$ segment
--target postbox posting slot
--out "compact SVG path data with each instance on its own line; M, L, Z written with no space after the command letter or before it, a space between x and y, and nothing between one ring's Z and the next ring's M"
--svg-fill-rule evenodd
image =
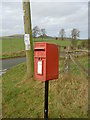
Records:
M45 48L34 48L34 51L45 51Z

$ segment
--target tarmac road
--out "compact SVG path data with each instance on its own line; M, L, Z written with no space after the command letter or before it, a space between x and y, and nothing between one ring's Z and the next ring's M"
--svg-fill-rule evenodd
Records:
M24 62L26 62L26 57L21 57L23 58L13 58L0 60L0 76L5 73L6 73L6 71L12 68L12 67Z

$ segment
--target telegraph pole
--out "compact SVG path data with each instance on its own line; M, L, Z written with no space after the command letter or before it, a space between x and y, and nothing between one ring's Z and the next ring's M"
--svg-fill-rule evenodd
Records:
M24 20L24 27L25 33L24 38L26 51L26 55L27 69L27 79L29 79L33 77L33 63L34 65L33 60L33 45L32 36L31 21L30 5L30 4L29 0L25 0L27 1L23 0L23 6Z

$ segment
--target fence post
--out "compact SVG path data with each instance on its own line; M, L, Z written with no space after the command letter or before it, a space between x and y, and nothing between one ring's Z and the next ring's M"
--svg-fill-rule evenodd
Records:
M59 72L60 70L60 47L62 46L58 45L59 53ZM60 79L60 75L59 73L59 77Z
M65 64L65 72L68 73L70 72L70 57L69 53L70 47L68 45L65 58L66 59Z
M59 61L60 59L60 45L59 47Z

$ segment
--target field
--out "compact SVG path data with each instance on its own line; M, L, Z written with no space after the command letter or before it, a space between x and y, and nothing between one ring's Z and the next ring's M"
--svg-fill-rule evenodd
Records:
M2 80L2 99L3 117L6 118L15 118L19 117L24 118L43 118L44 114L44 83L40 82L41 81L36 81L32 79L28 80L26 80L26 63L24 63L14 67L5 74L3 75ZM88 114L88 81L87 76L80 72L76 65L74 65L71 61L71 70L70 74L60 73L58 80L54 80L49 82L49 118L86 118L88 117L87 112ZM87 68L88 68L88 57L82 57L84 58L79 58L79 60L84 67ZM60 69L64 69L64 67L63 60L60 60Z
M2 109L3 117L6 118L20 118L18 117L25 118L43 118L44 114L44 100L45 84L40 81L36 81L32 79L25 79L27 78L26 73L26 63L22 63L22 64L16 66L6 72L2 77ZM60 74L58 79L49 82L49 118L87 118L88 116L88 76L83 73L79 68L79 67L75 65L71 60L70 63L70 73L68 73L68 74L64 72L65 68L65 59L60 58L59 65ZM2 41L2 58L16 57L20 56L25 56L25 51L24 40L23 38L15 37L7 37L2 40L3 41L0 40L1 43ZM70 45L71 47L71 40L67 40L61 41L63 40L47 39L41 39L37 38L39 39L33 40L33 47L35 42L42 42L42 41L51 43L56 44L62 46L66 46ZM88 56L81 56L83 57L79 57L75 58L82 64L84 68L88 69ZM81 40L76 41L79 42L76 44L81 44Z
M3 38L2 40L0 40L2 43L2 57L1 55L1 51L0 54L0 59L1 57L4 58L8 58L12 57L25 56L25 50L24 39L21 37L7 37ZM56 44L62 46L66 46L71 45L71 40L62 40L64 41L57 39L59 40L51 39L42 39L38 38L34 41L33 39L33 44L34 46L34 42L44 42L42 41L51 43ZM81 42L79 39L77 44L80 44Z
M2 51L3 53L8 52L16 52L24 50L24 39L22 38L6 38L5 40L5 37L2 41Z
M3 38L2 43L2 58L6 58L20 56L25 56L24 47L25 47L24 44L24 39L22 38L12 38L8 37L10 38Z

